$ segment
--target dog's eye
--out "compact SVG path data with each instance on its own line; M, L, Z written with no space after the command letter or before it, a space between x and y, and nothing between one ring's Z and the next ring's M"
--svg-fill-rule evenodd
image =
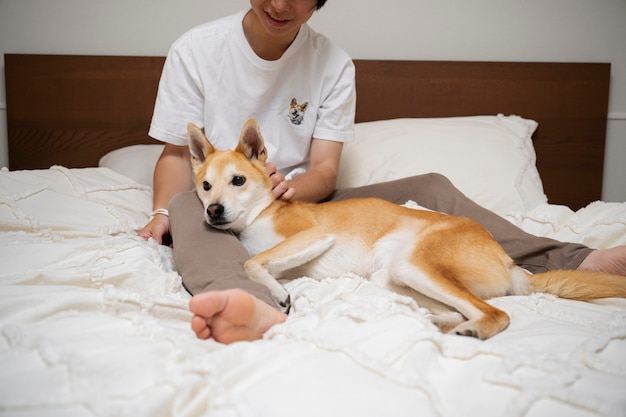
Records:
M203 188L205 191L209 191L211 189L211 185L208 181L204 180L206 181L203 181Z
M236 186L241 186L246 182L246 178L242 176L234 176L232 180L232 184Z

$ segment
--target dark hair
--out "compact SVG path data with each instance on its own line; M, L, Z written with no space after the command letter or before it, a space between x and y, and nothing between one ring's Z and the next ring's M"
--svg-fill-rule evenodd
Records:
M318 10L322 8L326 2L326 0L317 0L317 4L316 9Z

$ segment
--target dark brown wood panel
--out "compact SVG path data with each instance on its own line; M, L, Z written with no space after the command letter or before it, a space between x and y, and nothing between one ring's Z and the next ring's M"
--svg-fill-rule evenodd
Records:
M10 169L46 168L55 164L71 167L97 166L99 158L108 151L129 145L155 142L147 136L164 57L32 55L6 54L5 60Z
M405 117L442 117L476 115L514 114L535 120L540 124L534 138L539 170L551 203L565 204L575 209L601 197L610 71L610 64L600 63L441 62L418 61L356 60L357 104L357 122ZM113 149L134 144L154 142L147 135L164 57L38 55L6 54L5 62L10 169L46 168L55 164L71 167L96 166L100 157Z

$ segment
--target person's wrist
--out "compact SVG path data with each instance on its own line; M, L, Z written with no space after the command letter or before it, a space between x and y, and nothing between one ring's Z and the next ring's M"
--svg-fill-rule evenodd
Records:
M163 208L159 208L152 211L149 216L151 220L158 215L168 217L169 219L169 212L167 209Z

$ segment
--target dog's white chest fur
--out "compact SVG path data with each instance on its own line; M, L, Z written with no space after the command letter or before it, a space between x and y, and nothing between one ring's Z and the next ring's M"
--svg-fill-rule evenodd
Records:
M267 217L262 217L257 219L249 225L239 234L239 238L251 257L279 244L284 238L276 233L271 219Z

